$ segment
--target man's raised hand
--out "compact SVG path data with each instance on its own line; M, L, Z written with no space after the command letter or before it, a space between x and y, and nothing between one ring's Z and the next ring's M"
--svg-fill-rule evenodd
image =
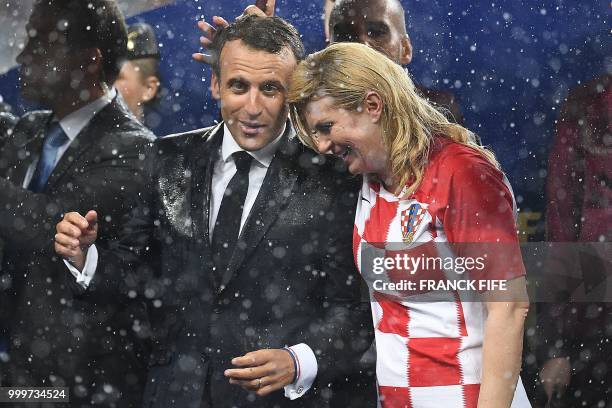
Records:
M217 31L217 29L227 27L229 24L227 20L219 16L213 16L211 24L201 19L197 24L202 33L200 39L200 43L203 48L208 49L212 43ZM273 16L275 8L275 0L257 0L255 4L247 7L244 11L242 15L249 15L253 14L263 16ZM200 52L192 53L192 57L195 61L204 63L210 65L212 64L212 55Z
M54 247L57 254L65 258L80 271L84 266L88 248L94 243L97 237L98 226L97 223L97 213L91 209L84 217L77 212L72 212L65 214L63 220L57 224L56 228L55 243Z
M226 20L221 17L217 16L213 16L212 23L213 21L214 26L210 24L203 20L198 21L197 25L202 32L202 36L200 38L200 43L202 47L208 49L212 43L213 38L216 34L217 28L227 27L229 24ZM204 63L210 65L212 64L212 55L203 53L197 52L191 55L195 61Z
M275 7L275 0L257 0L254 5L247 6L247 7L243 13L243 15L248 15L253 14L270 17L274 15Z

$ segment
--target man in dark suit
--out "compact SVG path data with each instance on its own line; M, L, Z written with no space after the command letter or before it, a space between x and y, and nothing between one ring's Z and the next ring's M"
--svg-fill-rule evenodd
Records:
M90 278L73 270L68 272L64 263L53 254L54 227L66 210L93 208L105 214L99 225L101 246L117 236L120 221L142 191L142 155L154 136L129 115L108 84L113 84L125 55L127 36L122 14L113 0L46 0L36 2L27 26L28 41L19 57L21 89L23 96L48 106L52 110L31 112L20 119L0 151L0 237L5 243L2 265L2 313L10 326L9 352L0 364L5 375L4 383L14 386L56 386L69 387L71 406L89 406L95 402L113 406L139 406L145 374L142 358L149 354L142 343L135 323L145 312L137 302L118 302L113 298L92 302L84 301L78 294L87 287Z
M361 302L351 245L357 181L346 176L334 160L317 155L299 143L289 122L286 95L292 70L305 53L297 31L282 19L248 16L219 31L214 41L213 93L221 102L223 124L158 140L149 158L151 183L146 206L134 212L123 239L109 251L101 251L89 291L92 297L121 292L128 296L140 290L151 302L155 341L145 400L150 407L283 407L287 406L326 407L335 389L328 384L344 377L372 340L368 305ZM92 250L91 220L72 212L57 226L56 251L84 270Z

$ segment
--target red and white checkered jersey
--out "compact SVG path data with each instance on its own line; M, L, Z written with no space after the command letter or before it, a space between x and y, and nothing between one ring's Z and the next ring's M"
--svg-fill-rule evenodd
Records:
M436 137L431 149L427 166L421 184L410 197L400 198L387 191L377 182L365 177L357 210L354 232L354 251L357 265L361 268L361 251L368 245L378 247L388 244L409 241L415 246L450 243L471 243L500 242L519 250L515 224L513 196L504 175L475 150L441 137ZM370 288L377 349L377 376L380 404L383 408L476 407L481 378L483 333L486 310L483 304L477 301L466 301L457 293L449 292L448 301L431 301L389 300ZM497 276L509 279L524 275L523 264L513 266L511 274L501 264L493 262L486 272L486 277ZM513 407L530 407L524 389L519 381ZM503 270L499 273L491 268Z

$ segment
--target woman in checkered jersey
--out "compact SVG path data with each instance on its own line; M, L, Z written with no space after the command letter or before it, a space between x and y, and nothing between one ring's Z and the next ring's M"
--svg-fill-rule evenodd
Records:
M516 236L514 199L509 185L492 152L477 144L474 135L466 129L450 122L415 91L414 85L403 69L379 53L361 44L339 43L313 54L300 63L293 76L289 97L292 121L301 140L313 149L341 157L351 173L363 175L363 183L357 209L354 238L355 259L366 281L370 283L371 270L364 270L365 249L388 255L391 243L402 243L405 248L419 248L435 255L440 248L457 248L458 243L475 243L468 252L477 256L479 245L489 244L485 267L478 276L485 282L504 281L507 286L504 298L494 297L502 292L484 291L478 299L450 290L434 293L446 301L426 301L433 291L413 291L409 297L388 297L375 286L370 286L377 351L377 380L381 407L530 407L519 376L524 323L528 307L523 266ZM420 270L414 270L417 284Z

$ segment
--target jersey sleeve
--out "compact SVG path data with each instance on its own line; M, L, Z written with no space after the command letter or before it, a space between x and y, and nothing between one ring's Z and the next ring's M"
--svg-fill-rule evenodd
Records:
M481 279L510 279L525 275L525 271L519 246L514 214L514 198L503 174L476 151L470 151L453 155L449 160L449 167L452 171L448 188L447 204L443 216L443 223L445 234L460 256L482 259L483 268L472 270L472 278Z

